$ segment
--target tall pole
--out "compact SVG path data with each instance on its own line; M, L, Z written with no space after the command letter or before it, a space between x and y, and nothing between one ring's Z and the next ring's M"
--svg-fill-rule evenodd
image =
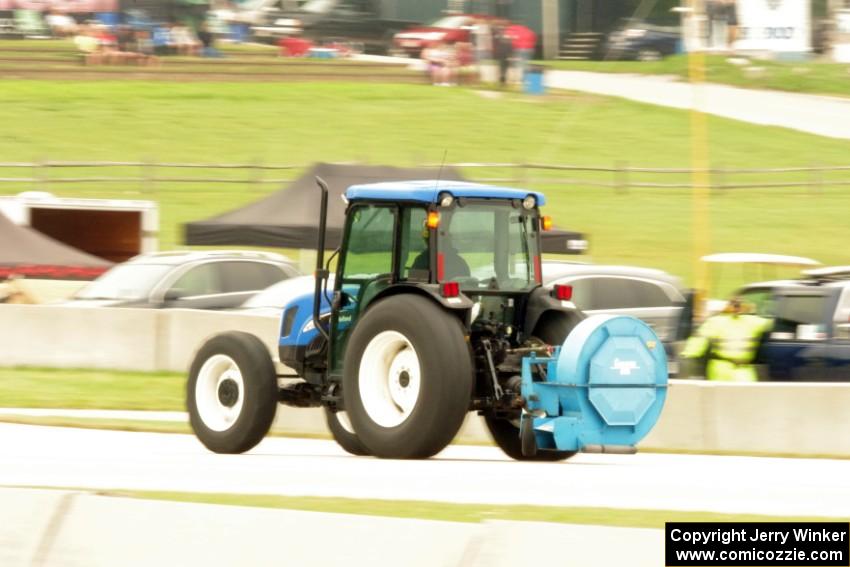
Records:
M558 55L560 47L560 22L559 5L558 0L541 0L541 16L542 24L541 28L543 59L555 59Z
M689 75L693 97L690 114L690 130L692 201L692 237L694 286L696 291L694 307L695 318L702 318L704 311L704 302L710 290L710 284L707 264L699 260L710 252L710 166L707 117L703 110L704 106L705 54L698 41L691 41L692 48L688 53ZM697 16L704 13L702 0L687 0L693 25L693 33L700 33Z

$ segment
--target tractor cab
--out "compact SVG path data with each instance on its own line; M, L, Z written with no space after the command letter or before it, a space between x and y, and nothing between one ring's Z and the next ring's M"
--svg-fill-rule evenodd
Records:
M349 203L347 222L338 262L330 324L331 374L340 374L349 330L374 300L395 294L409 292L428 297L453 312L469 326L492 317L500 324L516 326L514 308L519 299L540 285L539 233L546 221L538 212L545 199L539 193L460 182L416 181L353 186L344 194Z

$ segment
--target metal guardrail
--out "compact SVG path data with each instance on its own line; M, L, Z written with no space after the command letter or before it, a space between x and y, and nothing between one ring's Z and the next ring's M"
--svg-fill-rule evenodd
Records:
M594 166L559 164L489 162L460 162L446 165L465 170L501 170L502 176L473 176L477 181L521 183L525 185L572 186L604 188L623 190L634 189L691 189L695 187L691 179L682 177L698 173L712 175L712 182L696 187L721 190L736 189L760 189L850 187L850 175L840 175L850 171L850 165L834 166L804 166L764 168L718 167L706 169L648 167L633 167L622 161L610 166ZM216 164L136 161L58 161L47 160L28 162L0 162L0 171L23 169L33 173L26 176L0 176L0 193L4 184L28 185L41 189L56 184L132 183L143 186L143 192L154 192L155 184L280 184L288 182L291 178L265 178L267 172L292 172L306 169L305 165L249 163L220 163ZM163 175L161 170L190 170L194 172L239 171L253 175L228 177L211 175L198 176ZM93 170L118 169L110 175L70 176L50 175L53 170ZM730 180L732 176L764 176L763 180ZM585 178L550 175L564 173L591 174ZM140 173L120 172L128 168L138 168ZM681 177L667 182L658 178ZM428 167L440 167L441 164L423 164ZM511 171L510 176L505 176L504 171ZM640 179L651 175L651 180Z

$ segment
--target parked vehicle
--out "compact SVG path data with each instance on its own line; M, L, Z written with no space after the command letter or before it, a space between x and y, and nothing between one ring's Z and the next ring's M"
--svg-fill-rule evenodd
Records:
M678 372L677 354L683 342L691 333L692 295L682 287L680 279L660 270L626 266L597 265L567 262L543 261L543 283L550 287L556 285L569 286L572 291L572 302L587 315L631 315L649 324L664 343L668 353L671 375Z
M778 275L798 276L801 269L812 269L821 265L818 261L804 257L772 254L743 252L745 253L718 253L705 256L699 260L706 263L709 271L709 281L708 298L705 305L705 314L710 315L722 311L727 303L726 299L712 298L712 290L718 288L724 271L728 271L728 266L732 266L740 270L745 270L750 278L755 273L759 279L768 280L748 285L735 293L749 295L752 303L760 304L764 298L758 296L765 291L779 286L784 282L790 282L792 286L797 279L778 279Z
M79 291L66 305L86 307L114 306L127 307L217 309L232 308L276 282L300 275L295 265L288 259L277 254L246 251L224 251L204 252L190 251L186 252L163 252L140 255L114 267Z
M393 45L394 51L413 57L420 57L422 51L431 44L441 43L452 44L459 42L472 42L472 31L477 21L485 20L494 24L498 22L508 24L506 20L498 20L492 16L480 15L457 14L442 17L426 25L418 26L403 30L393 36Z
M387 51L394 33L411 25L415 22L384 9L384 2L360 0L309 0L295 11L285 9L280 0L257 0L262 5L252 18L252 34L259 40L274 42L284 37L298 36L320 43L337 43L360 48L364 51L382 53Z
M218 453L242 453L259 443L269 430L279 402L293 407L323 407L334 439L349 453L387 458L427 458L440 452L455 436L469 411L482 415L497 445L513 459L545 461L564 460L579 451L628 452L655 426L667 393L667 361L657 335L644 322L629 316L585 316L569 300L570 288L563 286L543 287L540 260L540 232L552 224L539 213L546 197L536 192L453 181L406 181L350 186L345 194L346 222L331 296L326 287L329 271L323 257L328 209L328 186L318 179L321 194L316 279L313 291L289 301L282 312L279 340L280 363L295 371L298 379L280 386L269 351L260 339L247 333L229 332L211 337L198 351L189 371L187 403L192 429L205 446Z
M264 314L280 316L284 307L294 299L312 291L315 287L315 276L300 276L278 282L263 290L250 298L234 310L259 314ZM333 275L331 275L327 282L329 290L333 290Z
M773 319L773 326L760 345L756 361L760 380L781 381L850 381L850 266L807 269L799 280L779 280L749 284L734 292L760 316Z
M610 33L606 39L602 55L602 59L616 60L656 61L681 51L682 36L681 27L653 25L645 21L631 19L625 21L620 27Z

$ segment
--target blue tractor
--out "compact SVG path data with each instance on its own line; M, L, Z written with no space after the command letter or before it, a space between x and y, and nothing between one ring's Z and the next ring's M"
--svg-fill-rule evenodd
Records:
M346 220L342 244L325 265L323 256L328 196L327 186L317 178L322 200L315 289L293 299L281 313L279 360L298 376L278 376L267 348L257 337L236 331L217 335L202 345L191 366L186 399L192 428L203 444L216 453L241 453L258 444L270 429L278 403L298 407L323 407L333 437L348 453L386 458L427 458L440 452L456 435L469 411L482 415L496 444L514 460L564 460L579 451L631 452L657 421L666 396L667 366L664 347L647 324L630 317L595 316L587 318L571 303L571 287L544 288L541 284L540 232L551 228L551 220L539 213L545 196L533 191L451 181L394 182L352 186L345 192ZM281 385L278 378L297 378ZM328 269L336 257L335 275Z

